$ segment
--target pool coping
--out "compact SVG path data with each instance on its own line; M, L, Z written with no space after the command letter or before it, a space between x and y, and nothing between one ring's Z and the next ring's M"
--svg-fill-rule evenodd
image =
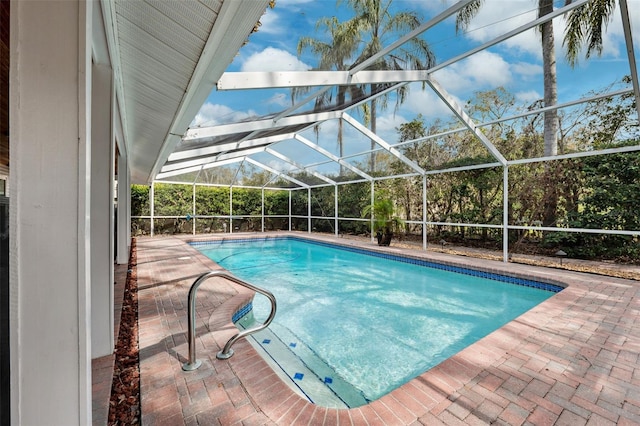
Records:
M185 424L213 415L222 423L259 418L269 424L335 424L341 421L359 424L365 421L371 424L410 424L414 422L459 422L466 424L499 420L511 424L521 424L537 416L557 420L574 416L587 420L595 414L613 422L628 418L639 420L638 414L630 413L628 417L602 408L595 399L587 409L584 397L580 399L581 405L574 401L582 384L597 394L603 390L603 385L599 390L595 378L586 375L609 339L598 334L598 340L590 345L587 331L597 331L603 314L574 308L586 299L596 302L601 299L590 294L605 287L624 292L638 292L629 280L470 258L460 258L432 252L418 252L411 255L441 263L556 283L564 283L567 287L529 311L402 386L368 405L350 409L335 409L316 406L299 396L276 376L248 342L240 340L234 347L235 355L227 361L215 360L215 354L233 332L231 317L241 301L247 301L247 293L234 296L214 312L207 323L222 325L222 329L198 337L199 351L208 353L206 361L198 372L184 373L175 369L176 360L172 359L171 368L177 381L203 380L221 371L233 383L239 383L249 405L232 403L224 409L217 408L210 390L209 396L212 406L194 414L182 405L180 414ZM267 234L271 236L294 236L406 256L406 250L393 247L378 248L372 244L323 236L284 232ZM186 243L206 238L172 237L184 244L182 250L197 258L204 267L218 267ZM607 376L603 377L598 363L598 378L620 391L625 386ZM616 334L618 352L628 358L630 351ZM143 395L143 423L152 424L154 418L145 407ZM579 338L565 339L568 325L580 332ZM170 348L181 357L187 356L183 342ZM632 369L629 386L637 387L640 383L636 369ZM640 346L636 335L627 344L637 353ZM226 235L225 239L244 238L256 234ZM578 369L584 373L582 377L570 372ZM563 348L567 346L572 355L565 354ZM222 388L226 389L225 380L219 379ZM598 321L580 318L597 317ZM145 365L145 359L141 358L141 367Z

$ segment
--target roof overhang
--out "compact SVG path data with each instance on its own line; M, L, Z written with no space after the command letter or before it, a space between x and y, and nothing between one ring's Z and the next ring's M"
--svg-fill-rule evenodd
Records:
M101 8L111 65L114 72L119 115L122 123L124 141L117 142L126 146L132 183L150 183L173 151L201 106L260 19L268 4L268 0L243 0L155 2L120 0L102 0Z

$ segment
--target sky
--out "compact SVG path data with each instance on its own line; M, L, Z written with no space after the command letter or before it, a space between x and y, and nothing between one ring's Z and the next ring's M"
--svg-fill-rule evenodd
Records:
M341 22L353 16L344 0L338 3L334 0L277 0L275 9L267 9L257 33L252 34L226 71L306 71L317 65L317 59L307 51L298 57L297 50L298 41L304 36L326 40L328 35L316 29L318 18L336 16ZM503 87L515 96L517 102L525 106L543 97L542 64L539 32L531 30L433 73L434 78L462 104L473 97L474 93ZM582 54L577 65L574 69L567 64L562 44L565 22L563 18L554 18L558 80L558 99L560 103L578 99L593 91L600 91L630 73L619 11L617 4L614 17L607 27L602 55L586 60ZM482 44L510 30L537 18L537 0L487 0L464 34L456 34L454 18L449 18L422 34L436 56L437 63L441 63L469 49ZM213 91L192 123L192 127L215 125L278 112L291 105L291 91L287 89L247 91ZM422 89L420 83L413 83L405 102L396 109L393 104L379 113L378 132L386 138L397 138L397 127L421 114L427 121L439 118L445 120L452 115L432 91ZM426 21L453 4L454 0L394 0L393 11L413 11ZM640 0L628 0L632 23L636 57L640 58ZM565 1L556 1L556 6L561 7ZM384 43L389 44L395 39L386 39ZM353 111L354 116L359 117L358 111Z

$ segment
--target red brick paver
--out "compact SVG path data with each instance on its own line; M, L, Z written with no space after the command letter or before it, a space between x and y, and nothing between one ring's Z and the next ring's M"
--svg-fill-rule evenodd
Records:
M616 278L426 252L410 253L437 261L565 283L567 288L510 323L396 390L366 406L345 410L318 407L296 394L280 381L247 341L241 340L234 346L235 355L227 360L219 360L214 356L236 329L230 324L230 315L248 296L225 279L215 278L200 287L197 302L197 351L204 364L197 371L185 372L180 369L188 354L186 342L186 301L188 288L199 274L218 267L187 244L184 237L138 238L138 286L143 424L228 425L352 424L389 425L448 424L579 425L640 424L640 372L637 365L640 348L640 304L638 282ZM314 236L318 238L377 249L372 243ZM396 253L410 252L405 249L390 247L385 250Z

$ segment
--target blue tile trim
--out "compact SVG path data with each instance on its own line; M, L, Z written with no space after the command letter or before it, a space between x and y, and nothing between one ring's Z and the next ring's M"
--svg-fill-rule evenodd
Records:
M230 239L223 238L222 240L200 241L192 241L188 243L190 245L194 247L209 246L216 246L226 244L242 243L251 242L258 242L271 241L293 239L297 241L306 241L308 240L292 237L279 237L264 237L242 238L228 238Z
M226 239L215 241L200 241L188 243L193 246L197 247L211 245L219 245L227 243L237 243L267 241L284 240L293 240L357 253L391 260L406 263L473 276L489 279L512 284L535 288L556 293L561 291L565 288L559 285L540 281L467 268L416 258L369 250L356 247L342 245L291 236L283 237L264 237L233 239Z
M248 302L247 304L243 306L234 313L232 317L232 322L235 323L252 310L252 302Z

